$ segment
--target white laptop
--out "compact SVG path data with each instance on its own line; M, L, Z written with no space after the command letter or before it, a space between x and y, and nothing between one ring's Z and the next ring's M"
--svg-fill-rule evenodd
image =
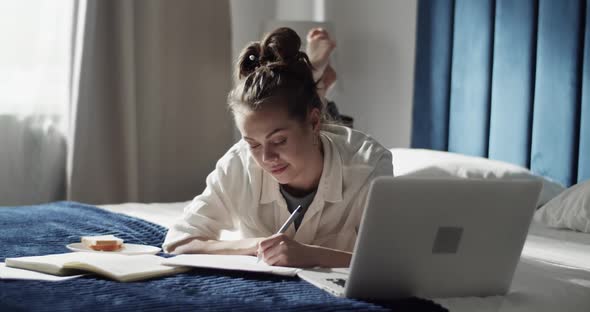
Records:
M305 270L298 273L301 278L337 296L362 299L391 299L413 296L428 298L504 295L509 289L515 269L519 259L541 187L541 181L520 180L516 181L390 177L375 179L370 188L367 202L356 243L350 269L327 269Z

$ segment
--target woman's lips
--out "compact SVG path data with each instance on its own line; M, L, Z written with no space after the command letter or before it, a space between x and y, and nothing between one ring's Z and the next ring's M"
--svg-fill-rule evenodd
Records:
M289 165L284 165L279 167L273 168L271 168L271 173L274 174L279 174L286 170L286 169L288 166Z

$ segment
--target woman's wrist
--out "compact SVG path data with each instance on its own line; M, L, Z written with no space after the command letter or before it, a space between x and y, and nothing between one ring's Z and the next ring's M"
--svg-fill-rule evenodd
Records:
M256 255L259 241L264 238L248 238L244 239L228 241L207 241L206 253L213 254L243 255Z
M319 246L311 245L307 245L310 249L310 260L311 266L328 267L349 267L352 256L352 253L334 249Z

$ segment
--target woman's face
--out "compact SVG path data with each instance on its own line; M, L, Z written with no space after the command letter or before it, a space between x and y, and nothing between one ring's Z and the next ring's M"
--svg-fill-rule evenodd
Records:
M302 185L306 185L317 176L317 172L313 172L318 166L310 165L310 162L317 162L318 145L314 144L317 139L319 128L319 113L317 109L311 112L305 122L301 122L290 117L286 109L279 107L268 107L264 107L256 111L246 110L235 112L236 122L243 138L248 144L252 155L260 167L270 174L281 184L285 184L295 187ZM319 164L320 171L323 164Z

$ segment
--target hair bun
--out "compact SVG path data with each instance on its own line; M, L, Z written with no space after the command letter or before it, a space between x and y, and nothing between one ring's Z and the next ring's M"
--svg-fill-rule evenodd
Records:
M271 62L280 62L289 63L298 60L300 55L301 39L295 31L289 28L281 27L266 35L262 42L262 54L259 61L263 64Z
M259 42L251 42L242 52L239 58L237 72L238 79L246 77L257 69L261 64L260 60L261 56L261 46Z
M248 44L241 53L236 71L239 81L233 90L228 94L228 104L233 113L239 107L254 111L264 106L280 107L286 109L290 117L300 122L307 120L310 111L317 109L320 113L323 109L322 104L317 92L317 85L313 77L311 64L305 52L300 51L301 45L301 39L294 30L287 28L279 28L265 36L261 42L255 42Z
M254 72L261 66L268 66L269 69L286 66L297 72L307 72L312 68L311 64L305 52L300 51L301 45L301 39L295 31L289 28L281 27L267 34L261 42L252 42L243 49L237 63L236 74L237 78L240 79L247 77Z

